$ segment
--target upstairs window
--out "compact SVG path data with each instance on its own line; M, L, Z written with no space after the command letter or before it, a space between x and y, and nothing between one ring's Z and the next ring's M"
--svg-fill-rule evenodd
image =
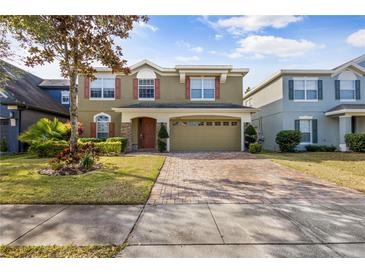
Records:
M318 81L316 80L312 80L304 79L302 80L294 80L294 100L301 101L317 101L318 99Z
M153 79L138 79L138 93L139 99L144 100L153 100L155 97L155 80Z
M70 102L70 100L69 91L61 91L61 103L64 104L69 104Z
M355 100L355 81L353 80L340 80L340 100Z
M191 96L190 95L191 100L214 100L215 98L215 79L213 78L191 78L190 86L190 90Z
M98 77L97 79L91 82L90 94L90 98L93 99L103 99L107 100L114 99L115 97L115 78L111 77Z

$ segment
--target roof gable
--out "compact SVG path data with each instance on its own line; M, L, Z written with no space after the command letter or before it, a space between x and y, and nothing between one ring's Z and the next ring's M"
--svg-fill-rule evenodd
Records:
M57 113L65 116L69 115L68 111L65 107L58 103L54 101L54 99L38 86L42 81L44 80L30 73L20 69L6 62L1 60L0 63L0 68L2 72L6 75L7 79L2 88L9 97L1 100L2 104L12 104L24 106L52 113Z

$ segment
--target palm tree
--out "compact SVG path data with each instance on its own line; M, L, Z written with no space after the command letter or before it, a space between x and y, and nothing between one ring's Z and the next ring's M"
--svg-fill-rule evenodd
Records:
M19 140L26 143L30 144L41 141L52 140L61 140L66 138L68 131L68 129L65 124L61 122L56 118L52 121L46 118L41 118L26 131L19 136Z

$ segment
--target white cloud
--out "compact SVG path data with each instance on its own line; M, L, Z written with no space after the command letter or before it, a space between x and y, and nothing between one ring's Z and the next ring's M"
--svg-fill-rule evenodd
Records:
M223 39L225 37L223 35L219 34L215 34L215 40L217 40L218 41Z
M361 29L357 31L348 36L346 40L347 43L355 47L365 48L365 29Z
M183 63L192 63L200 60L201 59L197 56L178 56L177 55L176 60Z
M139 21L138 23L138 27L142 29L147 29L153 32L156 32L158 29L159 28L155 26L144 22L143 21Z
M240 47L236 48L233 52L228 55L228 57L233 58L239 58L245 55L248 55L253 58L262 58L265 56L273 56L283 58L293 57L302 55L313 49L318 48L323 48L325 45L317 45L310 41L302 39L298 40L279 37L273 36L267 36L251 35L239 41Z
M237 16L224 19L220 19L216 22L210 21L207 17L203 17L202 21L210 26L215 29L226 29L230 33L236 35L240 35L244 33L250 32L254 32L259 31L267 27L277 28L275 29L283 28L287 26L291 23L299 22L299 21L303 20L303 16L272 16L252 15L247 16Z
M198 47L194 47L190 48L190 52L191 51L198 53L202 53L204 51L203 47L199 46Z

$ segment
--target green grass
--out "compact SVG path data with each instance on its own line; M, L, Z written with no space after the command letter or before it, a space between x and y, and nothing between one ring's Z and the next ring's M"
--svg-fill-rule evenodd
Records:
M109 258L113 257L119 253L123 248L123 246L61 246L6 246L2 245L0 248L0 258Z
M102 168L82 175L62 176L54 176L40 175L38 172L39 169L46 166L49 159L39 159L29 155L5 156L0 161L0 204L143 204L146 200L165 158L161 156L144 156L140 155L134 156L106 157L101 157Z
M292 153L278 153L265 151L259 155L274 162L306 173L337 184L343 186L364 192L365 192L365 153L353 153L331 152L314 152Z

